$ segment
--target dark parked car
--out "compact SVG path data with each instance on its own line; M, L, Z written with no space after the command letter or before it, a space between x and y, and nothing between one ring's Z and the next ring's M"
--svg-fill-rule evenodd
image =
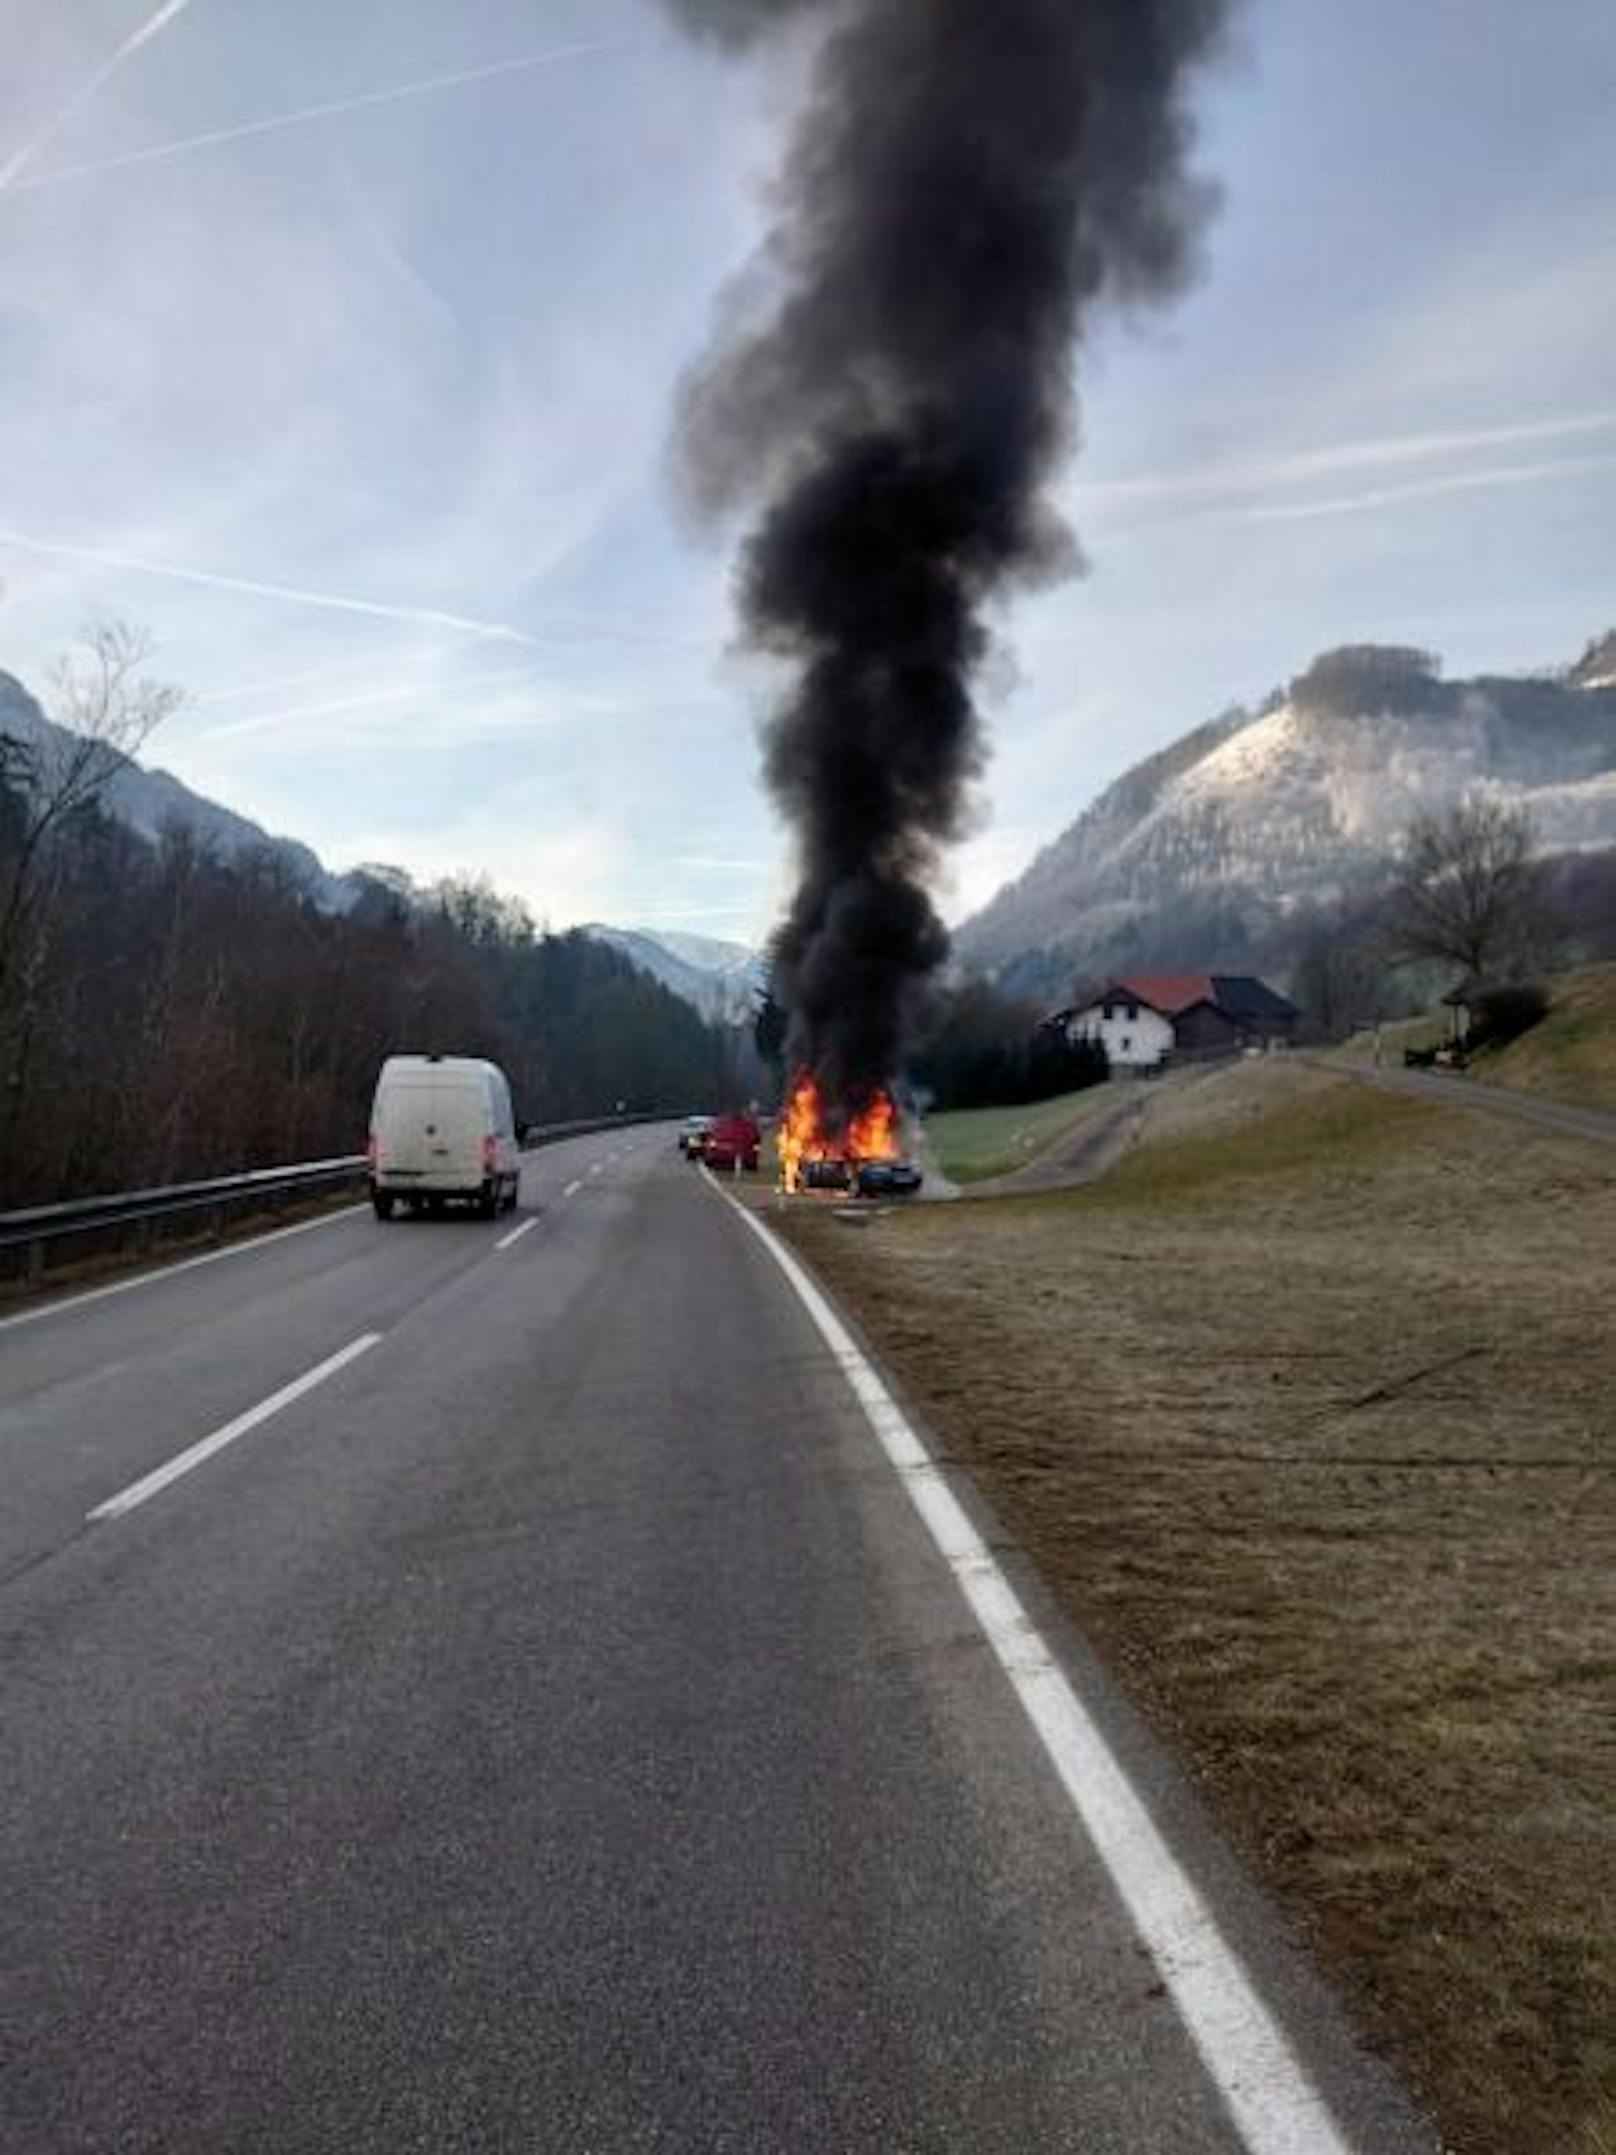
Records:
M923 1177L921 1170L909 1160L898 1157L863 1161L855 1172L853 1185L857 1194L863 1197L913 1194L922 1187Z
M839 1156L809 1157L802 1165L801 1184L803 1188L846 1190L852 1185L852 1171L849 1162Z

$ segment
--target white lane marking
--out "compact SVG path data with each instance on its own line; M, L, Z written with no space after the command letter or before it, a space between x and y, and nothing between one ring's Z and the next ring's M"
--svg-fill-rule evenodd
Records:
M538 1225L538 1217L528 1217L495 1244L496 1252L507 1249Z
M1350 2150L1306 2070L1259 1997L1238 1955L1221 1934L1211 1911L1162 1839L1144 1803L914 1430L815 1282L764 1223L703 1170L717 1195L733 1207L784 1273L846 1378L884 1452L958 1584L1041 1741L1136 1927L1251 2155L1350 2155Z
M280 1229L244 1239L230 1246L157 1267L125 1279L0 1319L0 1331L28 1324L138 1288L164 1281L196 1268L253 1252L270 1245L347 1219L370 1209L368 1203L352 1206Z
M588 1172L590 1176L596 1176L602 1172L603 1162L597 1161L590 1165Z
M566 1186L562 1196L566 1198L571 1198L582 1188L581 1180L574 1180Z
M86 1515L90 1523L121 1517L334 1375L374 1347L383 1335L369 1332L307 1372L96 1507Z

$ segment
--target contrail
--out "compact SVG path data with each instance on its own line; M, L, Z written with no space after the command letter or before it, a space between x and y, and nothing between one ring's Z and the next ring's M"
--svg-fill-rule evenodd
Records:
M160 33L190 5L192 0L164 0L164 4L123 42L95 74L38 134L25 144L0 168L0 192L10 189L43 148L78 114L126 59Z
M482 639L510 641L536 647L535 639L508 625L490 623L435 609L409 607L298 588L165 563L144 561L101 550L61 545L10 532L0 531L0 545L51 557L75 561L145 575L171 579L260 598L364 616L444 628Z
M420 700L424 692L420 683L409 683L329 699L314 703L280 708L203 728L199 737L214 741L271 731L280 726L372 707ZM460 694L476 695L533 682L537 677L530 672L473 676L458 684Z
M329 682L332 678L368 669L373 662L369 657L351 656L291 675L282 675L263 681L238 684L225 688L199 691L189 700L196 706L251 699L317 683ZM427 651L399 653L391 660L394 665L416 666L429 663L442 655L443 646L433 645Z
M58 167L11 186L13 191L20 192L129 167L178 157L198 150L242 140L317 121L553 65L569 59L607 51L644 41L631 33L576 43L322 103L156 145L103 160ZM8 186L8 177L0 174L0 191Z
M1261 504L1235 510L1211 512L1212 520L1287 522L1354 513L1447 495L1508 486L1533 485L1616 468L1616 453L1602 453L1588 456L1492 467L1474 472L1445 475L1367 491L1293 504Z
M281 708L202 729L202 738L215 740L252 734L273 729L282 724L331 715L353 709L402 702L422 693L419 684L401 685L300 706Z
M1616 410L1464 430L1435 431L1416 435L1375 437L1340 443L1255 463L1216 465L1178 473L1154 473L1085 483L1078 490L1085 502L1166 500L1238 488L1284 485L1354 469L1413 464L1473 452L1616 430Z

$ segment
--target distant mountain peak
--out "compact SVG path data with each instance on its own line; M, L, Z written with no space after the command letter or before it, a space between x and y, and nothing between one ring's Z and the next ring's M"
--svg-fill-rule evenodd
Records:
M762 955L744 945L704 936L645 928L621 928L602 923L589 923L580 931L621 951L630 961L696 1008L704 1017L734 1024L750 1017L765 974Z
M1434 653L1415 647L1366 643L1336 647L1318 656L1290 685L1286 699L1293 709L1328 717L1371 718L1389 712L1407 715L1431 714L1447 702L1440 683L1441 661Z
M1573 687L1585 689L1616 687L1616 627L1591 642L1566 677Z

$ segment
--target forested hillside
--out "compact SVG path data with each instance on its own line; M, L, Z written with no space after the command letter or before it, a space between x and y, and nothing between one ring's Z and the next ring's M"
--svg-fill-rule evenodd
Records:
M361 1150L377 1065L388 1052L438 1050L492 1055L510 1071L520 1117L537 1122L613 1111L708 1106L723 1097L739 1043L608 948L582 935L539 935L523 911L476 883L452 883L413 897L374 881L345 915L322 911L276 854L221 861L179 832L150 843L85 799L41 831L37 788L15 747L0 762L0 1208Z

